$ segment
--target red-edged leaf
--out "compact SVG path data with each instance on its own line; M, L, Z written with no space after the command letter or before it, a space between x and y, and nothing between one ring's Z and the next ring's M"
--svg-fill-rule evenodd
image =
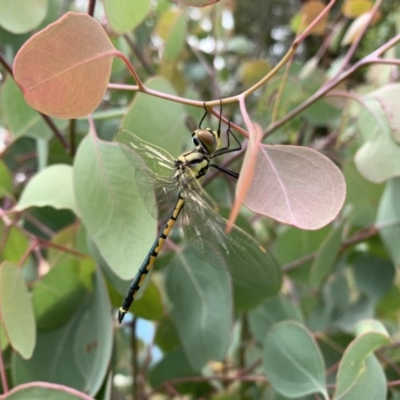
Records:
M230 213L227 226L227 231L229 231L237 217L241 206L243 203L249 190L256 166L256 161L258 152L260 149L263 131L261 127L257 124L253 124L252 128L249 133L249 141L237 185L235 202Z
M341 172L332 161L318 152L310 148L285 145L262 145L258 153L253 180L244 204L253 211L273 218L281 222L295 226L299 228L312 230L321 228L330 222L336 217L342 206L346 195L346 188L344 178Z
M219 0L177 0L177 3L179 3L186 6L200 7L204 7L215 3L221 1Z
M87 394L79 391L71 387L55 383L34 381L18 385L7 392L7 399L11 400L26 399L34 399L45 398L49 400L51 399L74 400L87 400L92 398Z
M77 118L91 113L99 104L106 90L110 75L113 56L118 54L100 24L94 19L86 14L68 13L61 18L33 36L23 45L16 56L13 68L15 79L23 92L27 103L32 107L46 114L60 118Z

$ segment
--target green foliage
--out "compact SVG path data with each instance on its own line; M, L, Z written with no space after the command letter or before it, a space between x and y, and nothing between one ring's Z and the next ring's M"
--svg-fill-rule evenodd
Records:
M377 3L380 14L369 18L373 1L305 2L295 14L290 1L142 0L90 2L95 18L85 13L75 1L0 1L0 395L0 399L85 399L154 398L163 394L173 398L297 400L399 400L399 307L398 268L400 264L400 86L395 66L399 64L400 25L394 2ZM238 182L212 167L201 182L208 195L191 183L209 207L195 218L196 206L187 202L121 326L116 315L129 284L151 248L158 229L171 211L166 175L153 173L169 166L159 161L168 151L174 158L193 149L191 130L217 127L222 103L221 147L238 145L227 131L228 121L243 150L213 158L211 163L240 173ZM138 149L125 150L114 139L118 129L131 131L153 151L145 169ZM251 235L210 223L220 215L232 221L239 210L235 224Z

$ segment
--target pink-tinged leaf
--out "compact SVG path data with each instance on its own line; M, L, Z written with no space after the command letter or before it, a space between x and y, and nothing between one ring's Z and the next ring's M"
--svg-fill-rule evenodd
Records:
M185 6L202 7L204 7L215 3L221 1L219 0L177 0L177 3L179 3Z
M42 399L77 400L90 400L92 397L71 387L55 383L35 381L21 384L14 387L5 394L7 400L36 399ZM6 398L0 395L0 400L4 400Z
M227 231L229 232L237 217L241 206L243 203L249 190L256 166L257 155L261 145L262 135L262 128L257 124L253 124L252 128L249 133L249 141L237 185L235 202L230 213L227 226Z
M344 177L338 167L331 160L311 148L285 145L262 145L256 159L256 167L253 179L244 204L253 211L275 219L281 222L295 226L299 228L313 230L321 228L333 220L339 212L345 199L346 189Z
M110 75L113 56L118 54L100 24L94 19L86 14L68 13L57 21L31 37L21 48L16 56L13 68L15 79L23 92L25 99L30 106L43 113L60 118L78 118L89 114L98 106L106 90Z

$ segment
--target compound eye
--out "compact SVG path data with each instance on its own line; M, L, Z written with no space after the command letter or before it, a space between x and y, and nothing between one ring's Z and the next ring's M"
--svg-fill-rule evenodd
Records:
M205 151L209 154L210 154L214 153L217 149L217 140L216 133L210 129L200 129L194 132L196 132L195 138L196 137L197 137ZM194 142L194 137L193 140Z

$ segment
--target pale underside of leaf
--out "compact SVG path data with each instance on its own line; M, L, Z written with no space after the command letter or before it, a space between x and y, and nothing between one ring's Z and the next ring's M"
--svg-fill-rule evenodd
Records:
M257 157L257 164L252 183L244 204L253 211L273 218L281 222L295 226L302 229L318 229L326 225L336 217L342 206L346 195L346 188L343 175L333 162L315 150L304 147L276 145L262 145Z

